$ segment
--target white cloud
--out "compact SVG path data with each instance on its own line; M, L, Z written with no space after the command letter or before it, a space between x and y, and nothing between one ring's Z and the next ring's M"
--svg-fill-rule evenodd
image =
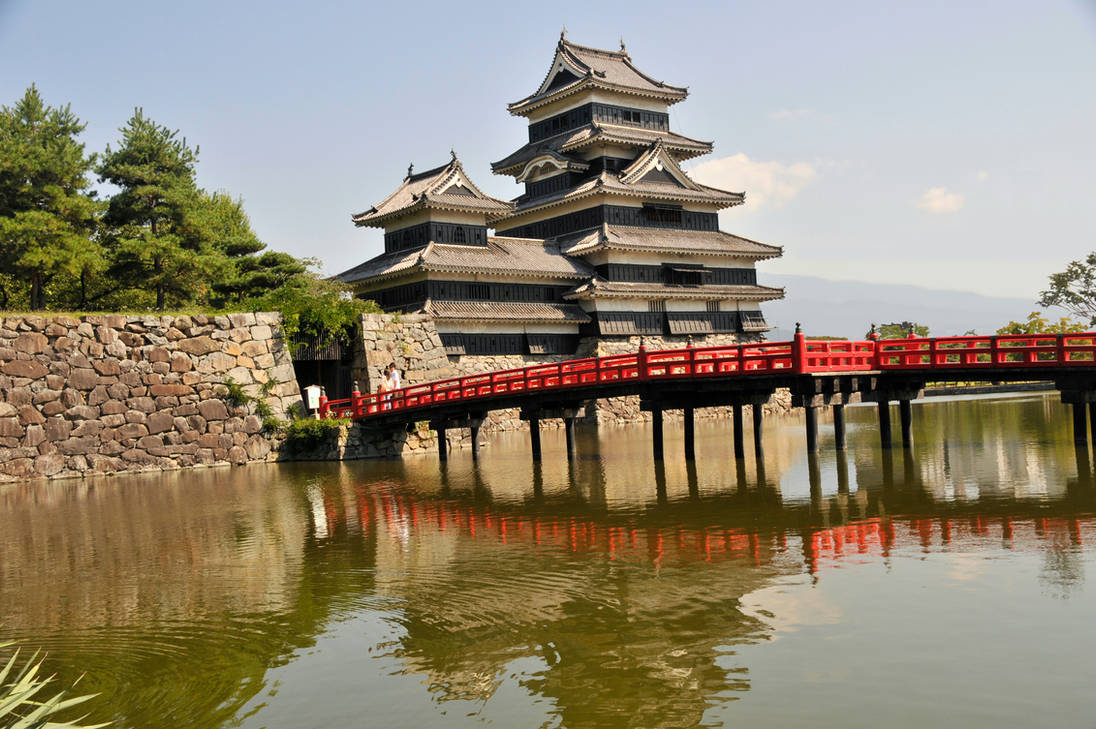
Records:
M927 190L920 198L917 203L917 207L923 211L933 215L954 213L961 209L965 203L965 198L962 194L950 192L944 187L934 187Z
M984 182L989 179L989 172L985 170L981 170L977 172L976 178L979 183Z
M794 109L780 109L769 114L770 119L777 121L804 118L813 114L815 109L807 108L796 108Z
M817 175L814 165L803 162L790 164L751 160L744 154L740 153L732 156L714 159L701 163L690 171L690 176L700 183L726 190L747 192L747 210L754 211L767 206L777 208L793 198Z

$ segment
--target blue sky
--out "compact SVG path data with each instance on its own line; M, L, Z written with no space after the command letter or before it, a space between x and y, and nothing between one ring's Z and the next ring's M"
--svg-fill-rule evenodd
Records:
M379 201L398 185L411 161L420 169L442 163L454 147L474 181L490 194L509 199L521 191L511 179L491 175L489 165L524 143L526 122L505 112L506 104L533 92L547 70L562 25L574 42L616 49L622 36L635 63L654 77L690 88L690 99L671 108L671 126L682 134L715 142L715 153L688 166L699 180L748 193L746 205L722 214L723 229L786 247L784 258L762 264L763 271L899 283L1034 298L1050 274L1096 247L1096 2L1076 0L913 3L846 2L718 3L469 3L209 2L163 3L0 0L0 103L10 104L34 81L50 104L68 104L89 126L83 138L91 151L113 142L135 106L200 146L199 184L243 197L256 231L273 248L320 258L329 274L347 268L381 251L381 232L353 228L349 216Z

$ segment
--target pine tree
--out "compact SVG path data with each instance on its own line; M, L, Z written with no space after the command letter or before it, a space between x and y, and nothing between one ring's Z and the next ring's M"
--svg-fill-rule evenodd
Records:
M156 309L203 300L228 264L225 253L213 243L201 191L196 187L195 176L198 150L190 148L178 133L147 118L139 107L121 131L122 139L117 151L107 148L98 171L100 178L121 188L110 200L104 221L111 229L110 241L114 260L111 271L125 285L154 292Z
M8 282L29 282L29 307L38 310L46 308L46 287L55 276L65 273L75 275L102 267L104 262L101 249L94 237L97 205L89 191L88 173L94 165L94 157L84 156L84 145L76 140L86 126L71 111L69 106L55 108L45 105L36 87L32 84L14 107L0 107L0 271ZM6 285L0 297L6 305L11 294Z

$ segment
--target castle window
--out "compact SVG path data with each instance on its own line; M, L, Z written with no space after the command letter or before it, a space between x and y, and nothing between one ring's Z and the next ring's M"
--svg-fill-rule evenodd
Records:
M648 308L649 312L666 312L666 300L649 300L648 303Z
M463 226L455 226L454 237L454 242L460 244L465 243L465 232Z
M710 300L706 302L706 310L709 312L720 312L720 300Z

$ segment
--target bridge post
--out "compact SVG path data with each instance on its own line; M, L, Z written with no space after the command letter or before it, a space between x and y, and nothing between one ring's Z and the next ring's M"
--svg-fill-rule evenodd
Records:
M575 417L564 417L564 423L567 457L569 461L573 461L576 455L575 444Z
M447 461L448 455L448 446L446 432L447 434L446 426L444 421L435 421L430 423L430 427L437 433L439 460L443 462Z
M1089 421L1089 427L1091 431L1091 438L1093 443L1096 444L1096 401L1088 403L1089 413L1088 411Z
M809 454L815 454L818 452L817 421L817 416L816 407L809 405L804 407L806 419L806 432L807 450Z
M541 438L540 425L538 417L530 417L529 422L532 458L534 462L538 463L542 461Z
M1081 402L1076 402L1072 404L1073 414L1074 436L1075 445L1087 447L1088 441L1087 432L1087 423L1085 403Z
M835 442L835 447L837 451L847 451L846 428L845 411L843 403L835 403L833 407Z
M889 401L881 398L878 402L878 414L881 445L884 450L888 450L892 448L892 436Z
M476 420L472 420L470 424L472 457L473 461L477 461L479 452L479 433L481 421Z
M843 451L837 454L836 464L837 470L838 493L849 494L849 474L847 453Z
M752 405L753 435L755 457L759 460L763 459L764 449L762 437L762 429L763 407L759 402Z
M660 462L664 460L663 436L663 410L659 404L651 409L653 430L653 453L655 461Z
M903 448L908 449L912 447L913 440L912 431L912 418L911 401L907 399L899 400L899 408L901 431Z
M694 408L690 406L683 408L684 426L684 456L687 461L695 461L695 455Z
M732 406L733 418L733 432L734 454L736 459L740 459L744 458L743 409L743 404L735 404Z

